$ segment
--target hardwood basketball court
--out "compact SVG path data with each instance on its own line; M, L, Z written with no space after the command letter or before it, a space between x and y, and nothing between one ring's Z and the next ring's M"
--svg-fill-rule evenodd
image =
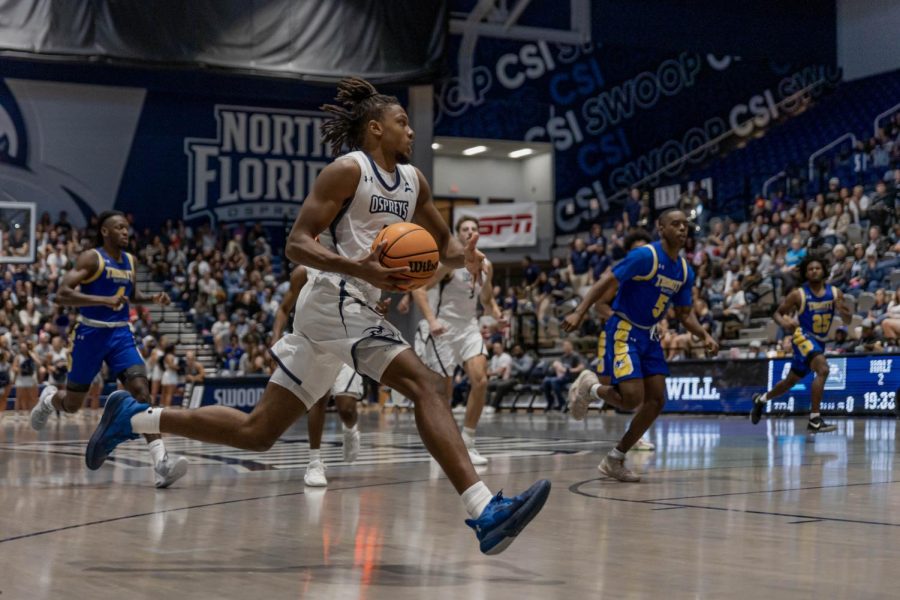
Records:
M479 432L479 449L492 460L482 475L493 491L518 492L540 476L551 479L555 488L543 512L505 553L493 558L480 555L457 496L418 441L411 414L362 414L363 446L358 465L341 466L340 434L330 416L323 449L330 484L327 490L306 488L302 481L307 455L305 422L293 427L270 452L259 454L171 438L167 449L190 458L190 474L169 490L154 490L147 453L140 441L127 444L97 473L83 467L83 447L98 415L52 420L45 432L34 434L26 420L7 417L0 424L0 498L5 508L0 519L0 590L3 598L253 598L483 598L488 599L553 598L868 598L897 596L900 525L894 419L838 420L838 432L809 439L803 419L768 420L753 428L746 419L664 416L651 431L656 453L631 453L630 462L645 476L641 484L624 484L597 477L596 465L627 423L623 417L593 415L583 424L558 415L501 414L486 418Z

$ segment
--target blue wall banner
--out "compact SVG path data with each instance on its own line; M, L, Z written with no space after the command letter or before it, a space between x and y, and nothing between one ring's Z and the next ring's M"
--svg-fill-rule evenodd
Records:
M533 40L492 37L478 21L462 23L450 38L448 53L451 75L436 86L435 135L551 142L555 150L556 194L555 226L558 233L574 232L617 214L626 188L662 170L650 183L673 181L719 152L717 138L730 130L742 140L777 119L803 108L803 101L780 102L815 82L837 82L834 0L810 0L801 12L773 0L745 4L698 0L687 10L682 2L631 2L623 0L590 1L590 42L582 45L553 44L536 35ZM516 25L540 28L559 21L564 3L531 3L519 17ZM466 0L451 2L451 10L472 10L472 3Z
M113 68L108 66L61 65L0 59L0 187L6 200L36 202L39 212L48 211L54 219L64 209L73 225L84 226L92 215L114 208L134 215L136 228L155 230L167 219L182 219L194 226L211 220L213 226L258 223L289 229L316 176L332 159L318 129L325 115L318 107L333 100L336 86L208 73ZM383 91L405 99L404 89L385 87Z
M265 376L238 376L234 377L207 377L202 384L194 386L190 394L190 399L187 404L187 408L196 408L209 405L218 405L236 408L249 413L258 403L264 391L269 378Z
M666 379L667 395L666 412L732 413L749 413L752 407L752 395L770 389L788 373L791 359L751 359L735 361L679 361L670 363L671 375ZM825 415L896 415L895 395L900 387L900 356L886 354L828 356L830 371L820 409ZM810 389L813 375L809 375L781 397L768 403L766 415L808 414L811 402Z

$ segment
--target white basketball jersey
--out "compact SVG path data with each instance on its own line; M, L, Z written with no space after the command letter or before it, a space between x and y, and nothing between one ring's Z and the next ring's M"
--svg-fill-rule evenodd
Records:
M436 318L446 321L449 325L466 326L476 319L478 303L483 284L475 283L471 274L464 268L455 269L447 278L428 290L429 304Z
M362 151L353 151L336 160L355 160L362 170L354 197L348 199L327 230L319 236L320 243L342 256L352 259L362 258L371 251L371 244L383 227L399 222L410 221L413 217L419 192L418 177L414 166L398 164L393 174L383 171L368 154ZM321 273L320 276L345 280L350 287L355 287L371 302L376 302L380 297L380 290L364 281L344 275L332 273Z

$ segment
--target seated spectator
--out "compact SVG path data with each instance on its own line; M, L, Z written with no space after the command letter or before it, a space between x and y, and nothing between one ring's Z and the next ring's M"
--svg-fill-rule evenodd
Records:
M568 386L585 367L586 363L580 354L574 352L573 344L568 340L563 340L562 345L563 355L551 364L548 375L543 379L542 386L547 405L547 411L551 411L554 407L561 411L565 408L566 403L564 393Z
M860 335L855 346L855 352L860 353L877 352L881 351L883 347L876 330L876 325L874 319L867 318L862 321Z
M487 371L488 381L487 394L488 392L487 406L497 407L505 394L509 391L516 385L517 381L512 374L512 366L513 362L511 356L504 349L502 343L497 342L491 345L491 356Z
M826 353L839 354L852 353L857 341L848 339L848 329L846 326L842 325L835 330L834 340L828 341L826 344L825 349Z
M570 254L570 263L568 269L568 279L575 293L579 294L582 288L589 286L591 282L591 270L590 266L591 254L587 249L584 239L576 238L572 243L572 248Z
M807 254L807 250L803 245L802 240L799 236L795 236L791 239L790 246L785 257L785 262L786 266L793 268L799 264Z
M523 276L524 287L529 291L533 289L538 285L538 281L541 270L533 261L531 257L526 255L522 260Z
M876 325L879 324L882 318L886 313L889 305L887 301L886 292L884 288L879 288L874 291L874 302L867 314L866 317L873 319L876 323Z
M893 297L881 319L881 324L884 336L891 346L896 346L898 337L900 337L900 287L894 292Z
M874 292L882 285L882 280L886 275L886 270L879 265L876 252L868 250L866 252L866 262L861 271L860 278L862 281L861 287L867 291Z

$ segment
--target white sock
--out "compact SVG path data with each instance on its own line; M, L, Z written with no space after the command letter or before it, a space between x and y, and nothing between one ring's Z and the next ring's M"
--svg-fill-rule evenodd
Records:
M601 388L601 384L597 383L599 384L595 384L591 387L590 392L591 397L595 400L602 400L598 393L599 389Z
M820 417L820 413L818 412L814 413L810 413L810 420L812 420Z
M348 428L347 426L342 424L342 430L345 432L354 432L358 430L358 424L354 424L353 427Z
M616 448L614 448L609 452L609 456L617 460L624 460L625 458L625 453L622 452Z
M167 454L162 439L156 439L148 444L148 448L154 465L158 465L166 460Z
M475 429L473 428L464 427L462 430L462 438L467 448L474 446L475 436Z
M312 462L321 461L321 456L320 449L310 449L310 460L311 464Z
M146 434L160 434L160 420L163 408L157 407L151 407L146 410L136 414L131 417L131 424L133 433Z
M492 498L492 494L489 489L483 481L479 481L463 492L461 496L467 512L471 519L478 519Z

